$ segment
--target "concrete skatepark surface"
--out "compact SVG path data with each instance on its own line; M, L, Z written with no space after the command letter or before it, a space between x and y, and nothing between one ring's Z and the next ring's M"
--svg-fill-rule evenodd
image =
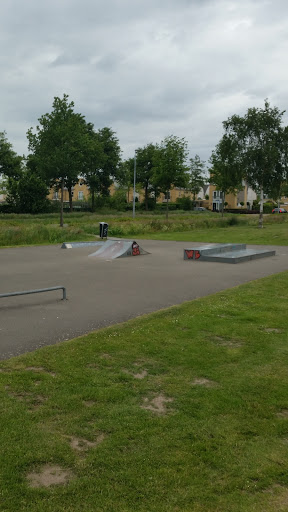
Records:
M0 299L0 360L31 351L45 345L49 345L90 332L91 331L177 304L204 296L288 269L288 247L275 246L247 246L253 248L267 248L276 250L276 256L245 262L238 265L220 264L214 262L190 262L183 259L183 251L187 247L187 242L141 240L141 247L151 254L112 260L89 258L88 255L95 251L93 247L83 247L71 250L62 250L60 245L0 249L0 293L45 288L58 285L66 286L68 301L61 301L62 294L60 290L45 293ZM202 245L196 242L188 242L189 247L198 247Z

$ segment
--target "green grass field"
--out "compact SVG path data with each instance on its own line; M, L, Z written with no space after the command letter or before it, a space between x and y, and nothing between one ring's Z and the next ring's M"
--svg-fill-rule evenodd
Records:
M166 222L164 215L148 214L143 213L132 220L131 215L123 214L116 215L106 214L73 213L65 215L65 228L60 228L58 224L59 220L57 214L30 216L32 215L0 215L0 247L23 245L51 244L81 240L93 240L99 233L99 222L104 221L109 222L109 237L150 238L168 240L177 240L203 242L234 243L288 245L288 215L266 215L263 229L258 229L258 215L226 215L222 218L219 214L210 212L206 213L171 212L169 220Z
M10 512L77 512L179 512L275 512L288 510L288 416L287 331L288 273L283 273L106 329L23 356L2 362L0 366L1 420L0 510Z

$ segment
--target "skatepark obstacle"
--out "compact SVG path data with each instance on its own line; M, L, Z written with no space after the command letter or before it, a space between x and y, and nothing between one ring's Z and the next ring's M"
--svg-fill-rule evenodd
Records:
M219 244L212 246L213 245L184 249L184 260L219 262L228 263L238 263L252 260L265 257L273 256L277 253L273 250L253 249L246 248L246 244Z
M12 292L8 293L0 294L0 298L6 297L10 297L15 296L32 294L45 292L57 290L62 289L63 291L63 295L62 300L66 300L67 299L66 292L66 288L63 286L54 286L56 287L43 288L41 289L29 290L17 292Z
M109 259L113 259L131 256L137 256L149 254L148 252L142 249L136 241L119 240L117 241L113 240L109 240L103 244L97 251L89 255L89 257L93 257Z

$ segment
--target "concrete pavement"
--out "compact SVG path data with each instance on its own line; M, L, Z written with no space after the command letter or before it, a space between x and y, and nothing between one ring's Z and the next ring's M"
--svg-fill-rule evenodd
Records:
M0 249L0 293L3 293L61 285L67 288L67 301L61 301L62 291L56 291L32 295L4 298L0 298L0 359L4 359L73 337L141 315L200 297L256 279L283 271L288 270L288 247L268 247L276 250L275 256L233 265L224 263L189 261L183 259L183 248L201 246L198 242L174 242L143 240L137 242L151 255L105 260L87 257L96 249L89 247L74 249L63 249L59 246L48 246ZM264 246L246 246L265 249Z

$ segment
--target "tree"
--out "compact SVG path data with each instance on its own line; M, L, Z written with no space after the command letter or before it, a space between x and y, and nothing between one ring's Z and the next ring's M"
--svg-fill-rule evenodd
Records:
M104 153L103 146L99 140L98 134L95 132L92 123L87 126L88 141L87 139L87 149L85 155L85 166L83 174L84 179L89 188L91 197L92 207L92 211L96 210L95 209L95 195L101 191L101 175L102 169L104 162L105 157Z
M109 196L109 188L113 182L113 180L118 180L121 170L121 150L118 139L115 133L112 129L108 127L103 128L98 130L97 134L98 140L102 146L104 156L103 163L100 170L99 177L100 190L99 191L101 195L105 196Z
M272 195L274 190L280 190L280 186L285 180L287 173L288 152L287 135L288 130L282 127L282 118L285 111L281 112L277 107L272 108L267 100L265 100L264 108L249 108L246 114L242 117L234 115L223 123L224 128L227 136L231 142L232 151L231 158L231 168L233 168L233 163L240 166L243 177L247 182L255 191L260 192L260 205L259 228L263 228L263 200L264 194ZM237 153L233 152L237 146Z
M119 175L117 181L121 187L125 188L127 191L127 201L129 204L130 200L130 190L133 189L134 183L134 158L130 158L125 160L120 163L120 170Z
M84 117L80 114L74 112L74 102L68 102L69 95L64 94L63 98L55 97L52 107L52 112L43 115L39 120L39 124L36 128L36 133L33 133L32 128L29 129L27 135L29 143L29 149L32 153L31 158L38 171L44 178L47 184L61 187L61 199L60 226L63 227L63 207L64 187L68 187L70 208L72 207L72 187L77 183L79 174L83 173L85 161L85 152L87 148L87 125Z
M225 134L224 135L212 153L210 160L212 167L210 170L210 182L216 186L216 189L222 192L222 217L224 212L225 195L229 193L236 194L237 190L244 188L242 184L244 170L242 164L240 156L241 156L239 145L237 141L229 135Z
M156 148L154 159L154 171L153 182L155 186L159 188L160 191L166 195L167 200L166 219L168 219L168 206L170 190L175 187L185 187L187 184L187 170L186 161L188 152L187 151L187 143L185 139L176 137L171 135L165 138Z
M87 131L89 138L89 142L87 148L85 163L85 167L83 175L86 183L89 187L92 201L92 211L94 211L95 203L95 195L100 194L101 196L108 197L110 193L109 189L114 180L118 178L121 174L121 150L118 139L110 127L105 127L95 132L92 123L87 126Z
M47 198L48 190L47 186L41 178L34 173L32 173L26 168L17 179L11 176L7 178L5 183L7 196L6 197L6 202L10 205L12 210L17 213L28 213L33 214L42 212L47 209L49 202Z
M190 174L188 188L192 191L194 203L201 189L205 186L206 182L205 175L204 177L205 162L201 161L200 157L196 153L195 157L190 159Z
M149 210L148 209L148 204L149 196L153 188L154 163L157 150L157 147L151 143L141 148L136 149L136 177L137 183L141 184L141 186L144 190L145 211Z
M21 172L21 165L23 158L17 155L14 151L12 145L8 140L5 132L0 132L0 175L2 174L7 177L12 177L16 178L20 176Z

